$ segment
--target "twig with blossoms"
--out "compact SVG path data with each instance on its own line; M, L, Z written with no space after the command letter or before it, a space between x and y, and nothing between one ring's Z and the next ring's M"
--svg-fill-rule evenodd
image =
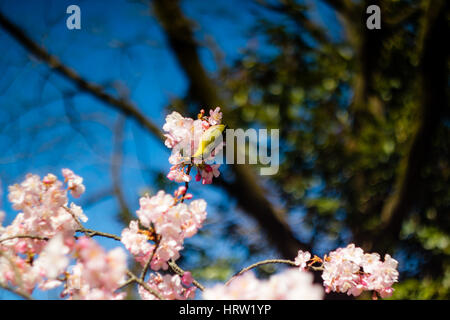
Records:
M90 237L95 236L100 236L113 239L118 241L122 241L120 237L113 234L102 232L97 231L89 229L84 228L82 229L78 229L77 231L86 233L85 234ZM175 261L171 260L168 264L172 271L182 276L187 272L177 265ZM139 278L139 279L143 280L142 276L143 274L145 278L145 274L148 270L148 269L156 251L157 247L156 247L152 254L152 258L148 260L147 264L147 269L144 273L144 269ZM197 281L198 280L193 279L192 284L202 291L206 288ZM135 281L133 279L129 279L126 283L121 286L123 287L129 284L128 281L133 282ZM29 236L24 236L22 237L34 238ZM10 238L13 239L14 237Z
M96 236L100 236L113 239L121 242L121 237L112 234L84 228L79 220L78 222L81 227L77 231L85 233L87 236L91 237ZM144 280L146 272L148 271L150 264L153 259L159 245L160 241L156 241L155 249L153 250L151 258L147 262L139 278L139 279ZM189 271L185 271L176 264L174 260L166 262L173 271L181 276L182 276ZM189 198L189 197L181 186L176 193L176 194L181 196L181 203L185 199ZM203 291L206 288L196 280L192 278L192 284L198 288ZM67 209L70 211L70 209L66 208Z
M185 276L185 274L188 274L188 276L191 276L191 273L188 271L186 271L181 268L172 260L168 262L169 267L176 273L181 276ZM205 287L196 280L192 278L192 284L202 291L206 290L205 289Z
M89 237L100 236L116 240L121 241L120 237L115 235L90 229L86 229L81 222L73 212L68 208L64 205L64 209L69 212L77 223L79 227L76 232L81 232L85 234ZM131 271L127 269L127 273L130 278L122 285L118 288L116 290L124 286L135 282L142 286L150 293L159 299L164 301L164 299L157 291L150 287L143 281L145 276L146 270L144 269L141 276L139 278L135 275Z
M111 234L90 229L82 227L76 230L78 232L84 233L86 235L90 237L99 236L112 239L119 241L121 241L121 238L118 236Z
M33 299L30 294L19 288L21 287L15 288L5 285L0 282L0 288L2 288L23 298L27 300L33 300ZM0 261L1 263L1 258L3 258L8 261L8 262L12 268L14 275L18 283L20 280L20 275L16 267L11 259L6 256L5 255L1 250L0 253Z
M130 278L131 281L137 283L150 293L156 297L161 300L164 300L164 298L162 295L152 288L144 281L139 278L131 272L132 271L127 270L127 273Z
M362 249L357 247L353 244L349 244L346 248L341 248L331 252L322 259L317 256L311 258L311 254L308 252L299 251L295 261L280 259L271 259L260 261L242 269L230 278L225 284L227 287L237 277L257 267L268 264L285 264L297 267L302 271L310 270L323 272L322 277L327 293L331 291L346 293L349 295L359 296L363 291L373 291L373 298L376 299L378 294L383 298L391 296L393 292L392 285L398 281L397 261L386 254L384 262L380 261L380 256L376 253L364 253Z
M88 240L96 235L121 241L121 237L111 234L85 228L81 220L87 221L87 217L83 214L81 208L72 203L68 205L67 192L78 198L85 189L81 178L68 169L64 169L63 174L68 185L67 189L63 189L63 184L57 180L56 176L50 174L42 179L35 175L28 175L23 184L10 187L10 198L14 208L22 210L10 226L4 227L0 226L0 284L10 290L30 295L36 285L45 290L64 284L63 296L69 295L70 298L115 299L124 297L123 293L114 292L124 284L135 282L149 295L159 299L166 299L157 289L136 276L126 269L126 258L120 247L107 253L92 240ZM66 271L69 262L68 253L73 253L77 261L72 273ZM202 220L192 221L194 229L189 229L191 221L186 219L188 232L185 236L195 233ZM187 297L192 295L193 291L180 286L176 288ZM192 281L188 275L179 278L187 288ZM174 206L180 199L188 198L185 192L178 192ZM195 201L190 211L200 208L199 215L203 216L201 207ZM126 272L132 278L123 282ZM76 237L77 232L83 233L87 237ZM0 214L0 221L5 215ZM157 251L152 252L153 257Z
M4 289L21 297L25 299L26 300L34 300L34 298L30 295L27 293L17 289L4 285L0 283L0 288Z
M193 166L197 169L196 181L202 181L203 184L211 184L213 177L218 177L220 174L219 170L220 164L211 164L223 146L223 142L219 143L212 143L208 147L204 145L204 137L205 133L210 139L216 140L209 136L208 133L215 128L221 126L222 118L222 113L219 106L215 109L210 111L209 117L205 115L205 110L201 110L196 120L184 117L177 112L173 112L167 116L163 129L166 133L165 145L173 151L168 160L172 165L166 178L181 183L187 183L191 181L190 173ZM207 148L208 152L201 152ZM220 129L217 133L219 136Z
M160 242L160 239L157 237L156 243L150 259L147 262L143 269L139 278L130 271L127 271L130 277L121 287L128 285L134 282L141 284L144 280L146 274L154 257ZM85 234L89 237L100 236L112 239L119 241L122 241L121 237L117 236L113 234L107 233L85 228L75 215L71 212L69 208L65 207L66 210L71 213L79 226L76 232L81 232ZM168 264L173 271L181 276L182 276L187 272L190 276L190 272L185 271L178 266L172 259ZM175 194L181 196L181 201L189 197L183 187L180 187ZM204 290L204 286L194 279L192 279L192 284L198 288L203 291ZM150 288L152 293L158 293L147 285L143 288ZM161 299L161 295L157 294L153 294L156 296ZM140 281L136 281L137 278Z
M77 216L71 209L66 206L62 207L72 216L76 223L77 223L78 227L75 232L78 232L83 233L89 237L100 236L120 241L122 239L121 238L115 235L90 229L85 228Z
M184 194L188 194L187 193L189 186L189 181L185 181L185 189L183 190ZM187 174L189 177L190 173L191 169L192 169L192 165L188 165L186 172L186 176ZM186 198L182 196L181 203L183 203Z
M1 249L10 250L14 260L11 269L15 270L19 268L26 281L18 286L31 293L37 283L44 291L65 282L63 294L72 297L86 297L97 298L102 297L119 298L123 295L113 293L122 285L134 282L138 282L141 296L151 298L148 294L141 292L141 287L157 298L173 297L179 299L185 299L193 296L195 286L203 290L203 286L193 279L190 272L185 272L175 264L185 238L193 236L201 226L206 216L206 203L202 200L195 200L185 206L184 201L193 197L187 193L189 179L185 179L185 186L178 189L173 197L161 191L157 196L141 198L141 207L138 212L139 222L132 221L129 229L125 229L121 237L98 231L85 228L82 223L88 220L81 208L72 203L68 205L68 191L77 199L85 190L83 179L68 169L63 169L64 182L67 183L67 189L62 188L63 184L52 173L41 179L35 175L28 175L23 184L10 187L10 198L15 209L24 210L16 218L11 226L4 229L0 226ZM107 254L94 242L87 240L95 236L101 236L123 242L140 263L148 258L139 278L127 271L130 278L121 285L117 285L122 268L123 254L115 249ZM216 108L207 118L202 112L198 120L192 122L193 127L200 125L199 138L210 126L219 125L221 118L220 108ZM210 183L211 178L218 175L217 168L213 169L201 159L196 159L194 164L185 165L187 176L194 165L202 173L203 183ZM149 267L155 271L170 267L177 274L171 277L152 274L148 282L144 282L145 276ZM75 253L78 262L72 274L65 271L62 277L58 276L68 265L67 253ZM119 273L113 274L113 284L108 284L102 280L109 271L100 268L116 268ZM5 279L0 278L3 284L13 281L6 268ZM76 237L77 232L82 233L88 237ZM103 292L97 289L102 286L108 289ZM19 253L27 256L25 263ZM147 244L147 240L154 241L154 245ZM97 285L91 288L89 281ZM157 290L165 291L162 296ZM40 257L34 263L35 255ZM108 267L109 262L116 264ZM12 285L19 284L17 279ZM4 267L0 263L0 272Z
M188 206L184 204L184 200L192 198L192 195L187 193L189 185L187 182L186 185L178 188L174 193L174 197L164 193L163 191L158 192L154 197L144 197L140 199L141 207L137 212L140 222L147 229L141 230L135 220L130 223L130 228L126 228L122 233L122 241L130 252L134 255L136 260L141 263L145 262L143 270L139 279L143 280L148 269L151 268L156 271L166 266L170 268L184 279L186 283L192 284L200 290L204 290L203 286L191 276L190 272L184 271L175 263L175 259L179 257L178 251L181 249L180 242L182 243L184 237L189 237L195 234L202 223L206 216L205 208L207 204L202 200L195 200ZM146 240L152 240L156 243L151 248Z
M148 291L159 299L163 300L164 299L158 292L147 285L143 280L139 278L133 273L129 270L126 270L129 278L126 282L116 289L116 291L126 286L135 282L144 287ZM77 231L85 233L89 237L96 236L100 236L120 241L120 237L112 234L106 233L84 228L80 223L81 227ZM28 235L18 235L5 238L0 240L0 242L5 241L16 239L26 239L24 238L42 240L48 241L48 238L41 237ZM30 295L26 293L8 286L0 285L1 287L5 289L15 293L27 299L33 299ZM175 264L174 268L180 268Z
M141 285L152 294L156 296L159 299L163 300L163 298L158 292L151 288L134 274L130 270L126 270L126 271L130 278L126 282L116 289L116 291L130 284L135 282ZM95 235L113 239L120 241L120 237L116 236L112 234L101 232L89 229L85 229L80 223L82 229L78 229L77 231L85 233L89 238ZM1 239L0 242L16 239L28 239L49 241L49 238L27 235L17 235ZM33 299L30 295L17 289L8 286L2 285L0 282L0 285L2 288L15 293L27 299ZM58 280L62 281L67 279L63 278Z

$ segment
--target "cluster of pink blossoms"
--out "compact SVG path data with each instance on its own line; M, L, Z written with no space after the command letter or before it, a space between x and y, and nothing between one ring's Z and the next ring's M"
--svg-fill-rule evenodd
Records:
M187 199L191 199L193 195L186 193L186 187L182 186L177 189L173 196L160 190L154 197L145 196L140 199L140 207L137 213L140 221L131 221L129 227L124 229L121 237L121 241L139 263L144 267L150 260L150 268L155 271L162 269L167 270L169 260L176 261L180 256L179 252L183 249L184 239L194 236L206 218L206 203L203 199L193 201L188 204L181 202ZM181 283L187 284L177 275L170 277L166 276L153 276L148 280L148 284L161 290L163 296L171 296L175 295L177 299L182 297L187 298L193 295L193 289L186 290L182 288ZM145 292L149 294L141 294L143 299L153 296L143 289L138 292Z
M300 272L294 268L290 268L285 271L272 276L267 280L261 280L256 278L253 272L247 272L233 280L227 285L223 285L219 284L211 288L207 288L203 293L203 298L209 300L318 300L323 299L324 291L321 286L313 283L313 275L308 272Z
M64 291L62 292L62 296L68 295L70 299L99 300L123 299L126 295L125 291L120 293L115 292L125 280L127 267L127 257L125 251L121 248L116 248L106 253L103 248L92 239L87 237L82 237L77 242L75 248L75 254L78 259L78 263L72 267L72 272L66 274L67 279Z
M60 232L68 236L73 236L78 226L72 214L82 221L87 221L87 218L80 207L72 203L68 207L68 189L74 197L79 197L85 188L81 178L68 169L63 169L63 174L68 186L64 189L64 184L60 181L53 174L49 174L41 180L39 176L35 175L29 174L23 182L9 187L9 199L14 209L21 210L12 223L4 229L0 236L0 240L17 235L25 235L52 238L55 234ZM45 245L45 241L23 238L17 238L2 242L2 246L12 248L15 252L23 254L39 254Z
M345 293L349 295L358 296L364 291L373 291L375 299L377 293L383 298L391 296L394 290L392 286L398 279L399 274L397 270L398 262L388 254L385 255L384 262L380 260L380 255L376 253L365 253L361 248L357 247L353 244L349 244L347 247L338 249L329 253L323 260L315 256L312 260L309 252L299 251L295 262L303 271L317 262L323 265L317 269L323 270L322 277L327 294L331 291Z
M220 164L211 164L215 156L224 145L220 142L206 159L201 158L190 158L197 150L204 132L212 126L221 124L222 117L222 113L219 106L214 110L210 110L210 116L204 116L204 110L201 110L198 119L186 118L182 116L177 112L173 112L167 116L163 129L167 133L163 136L166 136L165 145L173 150L169 160L172 166L167 176L169 179L178 182L188 182L191 180L189 169L193 166L197 167L196 181L202 180L202 184L211 184L213 177L218 177L220 174L219 170Z
M196 287L191 285L193 280L190 272L185 272L181 278L179 275L171 275L167 274L162 276L161 274L157 273L152 274L149 279L147 283L150 287L159 293L164 299L171 300L186 300L195 297L195 293ZM154 295L150 293L141 286L139 286L138 291L142 299L147 300L153 300L157 299Z
M186 194L186 189L184 186L179 188L173 195L167 194L163 191L159 191L154 197L145 196L140 199L140 207L137 213L139 221L131 221L129 227L123 230L122 235L122 241L127 249L131 252L137 261L144 266L151 257L152 259L150 266L155 271L168 268L167 262L170 260L177 260L179 257L179 251L183 249L183 243L185 238L191 237L196 234L206 217L206 203L203 199L191 201L188 205L180 201L192 198L192 194ZM144 228L140 230L139 222ZM155 242L150 245L149 240Z
M294 262L298 269L291 268L281 273L272 276L267 280L258 280L252 272L247 272L232 280L229 284L219 285L206 289L203 293L203 299L246 300L293 300L322 299L324 294L332 291L357 296L364 291L373 291L375 300L377 292L382 299L391 296L393 292L392 285L398 280L397 261L386 254L383 263L377 253L364 253L362 249L357 247L353 243L347 246L331 252L322 259L316 256L311 258L311 254L300 250ZM313 275L308 270L322 271L323 284L325 288L325 292L320 285L313 284Z
M39 176L29 174L21 184L10 186L9 191L9 200L13 203L13 208L21 211L9 226L0 227L0 285L13 287L20 291L31 294L37 286L42 290L49 290L64 284L63 296L67 296L71 299L102 299L123 298L123 294L118 294L114 292L124 280L126 268L126 259L125 250L118 248L106 253L94 240L84 237L76 240L74 236L77 229L79 221L88 221L80 207L72 203L68 207L68 192L75 197L79 197L85 190L82 178L76 175L69 169L63 169L63 174L67 187L52 174L47 175L41 180ZM77 260L75 266L68 266L73 257ZM0 222L5 214L1 213ZM72 268L72 272L67 271Z

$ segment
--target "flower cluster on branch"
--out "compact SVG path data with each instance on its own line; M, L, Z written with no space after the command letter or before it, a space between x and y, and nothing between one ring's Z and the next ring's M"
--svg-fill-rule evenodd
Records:
M331 252L322 259L316 256L311 259L311 253L300 251L295 261L302 271L310 268L323 271L322 276L327 294L331 291L345 293L349 295L358 296L364 291L373 291L376 299L375 292L383 298L391 296L393 292L392 285L398 281L399 274L397 270L398 262L387 253L381 262L379 253L364 253L363 249L357 247L353 244L349 244L347 247L338 249Z
M175 262L179 258L185 239L194 236L202 226L207 216L205 200L192 200L193 196L188 191L191 169L195 167L197 171L196 180L208 185L219 174L218 165L209 163L221 148L221 144L215 144L212 150L209 145L223 130L221 108L211 109L208 117L202 109L196 120L185 118L176 112L168 115L163 128L166 132L166 145L174 150L168 161L173 165L168 175L169 179L186 183L171 194L161 191L152 196L140 197L136 220L132 220L119 236L85 228L82 224L88 220L81 207L69 201L69 196L79 198L85 191L82 178L69 169L62 169L63 182L50 173L41 179L38 175L28 174L23 182L9 187L9 198L13 208L20 211L9 226L1 226L6 214L0 210L0 287L5 288L25 298L30 298L35 289L48 290L61 287L61 296L70 299L124 299L127 293L122 288L135 283L141 299L190 299L195 297L196 289L202 290L204 299L322 299L325 293L333 291L358 296L364 291L372 291L375 297L390 297L393 292L392 285L398 281L397 261L387 254L382 262L378 253L367 253L353 244L329 253L322 258L300 250L294 261L277 259L258 262L240 271L227 282L206 289L193 278L191 273L178 267ZM106 251L94 240L93 236L102 236L120 241L142 269L139 277L127 269L127 251L120 247ZM292 267L265 280L257 279L251 269L267 263L284 263ZM314 283L311 271L322 272L323 287ZM187 149L192 152L187 158L182 151Z
M197 168L196 181L202 181L203 184L211 184L213 177L218 177L220 174L219 170L220 164L211 164L217 154L223 146L223 142L213 143L206 145L209 139L219 138L220 130L213 130L221 126L222 114L219 107L214 110L210 110L210 115L206 117L203 109L196 120L184 117L177 112L173 112L167 116L163 129L166 133L165 145L172 150L172 155L168 158L172 166L167 176L171 180L178 182L191 182L190 170L193 165Z

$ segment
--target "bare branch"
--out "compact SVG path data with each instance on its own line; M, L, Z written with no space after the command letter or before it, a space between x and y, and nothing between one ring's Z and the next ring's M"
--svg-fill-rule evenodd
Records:
M260 261L249 266L244 268L238 272L233 275L226 283L225 285L227 285L235 278L250 270L263 265L270 264L287 264L292 266L296 266L295 262L290 260L278 259L270 259L266 260Z
M110 105L124 114L132 117L137 121L145 128L159 138L163 140L163 136L159 128L154 124L138 109L130 102L122 99L119 99L105 92L102 87L86 80L81 77L77 72L60 62L58 58L52 55L26 35L26 33L13 23L10 21L0 12L0 26L13 37L32 54L39 59L48 64L48 66L73 83L81 90Z
M119 204L120 210L119 216L126 226L132 218L131 212L127 204L121 185L122 185L120 175L123 158L123 134L126 118L122 114L117 121L114 130L114 137L113 150L111 164L111 173L113 185L113 189Z
M351 0L325 0L325 4L326 3L340 14L343 16L348 16L353 9L354 11L354 6Z
M305 9L303 5L300 5L294 1L279 1L279 3L275 5L267 2L263 0L253 0L257 3L264 8L291 18L299 27L307 31L318 41L324 43L329 41L326 34L322 28L318 25L306 17L303 11Z
M144 281L146 274L150 266L155 254L158 249L160 242L161 239L157 239L152 253L150 258L149 259L146 263L143 269L142 270L141 274L139 278Z

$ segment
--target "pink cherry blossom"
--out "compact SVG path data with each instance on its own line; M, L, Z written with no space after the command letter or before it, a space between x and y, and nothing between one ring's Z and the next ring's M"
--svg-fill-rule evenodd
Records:
M295 259L295 263L301 270L305 270L307 265L307 263L311 258L311 254L308 252L304 252L301 250L300 249L297 256Z
M187 188L184 186L180 186L174 193L174 197L177 197L182 196L187 192Z
M76 205L73 203L70 204L70 209L71 211L74 215L76 217L83 222L87 222L88 220L87 216L84 213L81 207Z
M154 245L149 243L147 235L140 233L138 221L130 221L129 228L125 228L122 232L121 239L122 242L130 253L134 256L135 260L139 262L143 265L147 262L151 255L154 249Z
M199 168L200 173L202 181L202 184L211 184L212 182L213 177L218 177L220 174L219 170L217 169L221 166L218 164L214 164L216 165L206 165L202 168Z
M399 280L398 279L399 274L397 270L398 262L389 255L387 253L385 256L384 262L379 261L378 267L373 269L371 273L368 273L364 280L367 284L367 289L376 291L383 297L387 297L393 294L392 285Z
M216 109L212 110L210 110L210 115L208 119L209 123L212 125L216 125L221 123L222 117L222 112L220 112L220 107L216 107Z
M189 175L187 175L183 167L179 165L174 165L176 166L172 166L167 176L168 179L179 183L184 182L190 182L191 178Z
M85 187L82 182L83 182L83 178L79 176L74 174L70 169L63 169L62 172L68 184L68 189L70 190L73 197L78 198L85 192Z
M192 284L193 280L193 278L191 272L187 272L189 271L185 272L184 273L181 279L182 283L186 286L190 286Z
M393 291L392 286L398 279L398 271L396 270L398 262L389 255L385 255L385 262L380 261L380 257L377 253L365 254L362 249L357 247L353 244L349 244L346 248L340 248L332 252L324 259L322 276L327 292L332 291L341 292L356 296L367 290L378 292L383 298L391 295Z
M149 227L151 223L155 221L159 221L162 214L166 212L174 203L174 198L169 194L167 194L163 191L159 191L156 195L152 197L147 196L141 197L139 201L140 207L137 213L139 219L144 226Z
M53 280L59 275L64 272L67 267L69 263L69 257L67 256L70 251L69 247L65 245L64 241L64 237L62 233L59 233L50 240L44 248L38 258L34 263L33 266L41 276L43 276Z

